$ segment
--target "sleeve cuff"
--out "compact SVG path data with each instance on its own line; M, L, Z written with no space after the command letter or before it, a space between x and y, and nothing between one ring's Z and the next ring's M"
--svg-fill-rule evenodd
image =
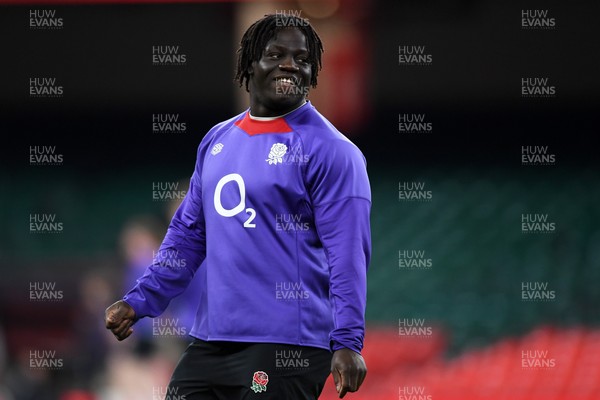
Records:
M362 339L356 338L352 340L342 340L330 339L330 350L335 351L345 348L352 350L360 355L363 347L363 343Z

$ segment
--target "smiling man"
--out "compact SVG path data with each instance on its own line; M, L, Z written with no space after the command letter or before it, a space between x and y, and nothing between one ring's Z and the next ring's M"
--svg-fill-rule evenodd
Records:
M133 333L132 325L142 317L156 317L164 311L172 299L184 291L195 274L201 274L196 290L199 303L195 322L190 334L194 339L182 356L172 376L166 395L187 399L317 399L328 375L332 373L340 398L360 387L366 375L366 366L360 353L363 345L366 296L366 275L371 250L369 221L371 198L364 157L359 150L313 107L306 99L310 87L316 87L323 49L320 39L307 20L285 15L268 15L251 25L242 38L238 56L236 80L250 93L250 109L213 127L200 142L195 168L186 197L174 216L157 256L133 289L106 310L106 325L120 341Z

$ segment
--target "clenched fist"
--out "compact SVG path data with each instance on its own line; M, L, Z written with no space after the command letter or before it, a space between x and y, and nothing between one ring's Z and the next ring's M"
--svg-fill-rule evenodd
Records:
M132 326L134 324L135 316L135 312L131 306L122 300L119 300L107 308L105 312L105 318L106 328L112 331L116 338L120 341L124 340L131 335L133 331Z

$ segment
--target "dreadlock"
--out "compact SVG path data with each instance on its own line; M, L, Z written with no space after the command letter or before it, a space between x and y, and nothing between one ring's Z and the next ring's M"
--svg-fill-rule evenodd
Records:
M322 42L318 35L311 25L305 19L290 15L282 14L268 14L251 25L244 34L240 42L240 46L237 52L238 54L237 67L236 75L234 80L238 82L240 87L245 84L246 91L249 91L249 70L253 62L260 59L268 41L272 39L281 29L292 28L300 30L306 38L309 62L312 66L310 84L314 89L317 85L317 78L318 72L321 68L321 57L323 50Z

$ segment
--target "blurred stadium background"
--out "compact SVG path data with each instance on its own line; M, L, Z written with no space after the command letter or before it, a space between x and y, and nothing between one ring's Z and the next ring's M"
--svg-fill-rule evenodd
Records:
M361 391L347 396L352 399L600 399L600 159L596 150L600 59L597 50L599 5L595 2L534 1L516 5L490 1L415 2L342 0L261 2L78 2L68 1L0 1L0 40L3 57L0 67L0 131L3 139L0 176L0 400L159 399L185 342L185 337L153 334L151 320L128 341L118 344L103 328L103 309L120 296L153 255L176 203L153 199L153 184L170 184L183 192L193 168L197 146L209 127L245 109L245 92L232 83L237 41L249 23L266 13L298 10L316 26L325 44L324 66L317 89L309 95L314 104L362 149L368 161L373 193L373 256L369 274L368 328L364 354L370 371ZM557 91L554 97L521 97L522 77L548 78ZM53 78L64 90L62 97L30 97L30 78ZM153 65L152 46L176 46L186 57L182 65ZM421 46L433 59L428 65L398 65L399 46ZM555 22L552 29L523 28L523 10L546 11ZM56 165L30 165L30 150L36 146L49 146L64 159ZM522 147L541 146L555 159L549 165L522 164ZM63 226L53 232L31 233L30 215L53 215ZM555 227L531 233L522 232L522 215L544 215ZM153 131L153 116L174 116L186 126L179 132ZM400 132L398 119L420 115L432 128L413 133ZM400 197L400 188L421 186L429 201L408 201ZM31 28L31 12L35 18L62 18L59 29ZM183 299L167 311L185 328L188 306ZM33 301L30 291L60 293L58 301ZM59 360L54 368L35 368L36 359ZM416 269L404 267L411 256L421 261ZM322 399L336 398L329 381ZM547 298L526 301L524 291Z

